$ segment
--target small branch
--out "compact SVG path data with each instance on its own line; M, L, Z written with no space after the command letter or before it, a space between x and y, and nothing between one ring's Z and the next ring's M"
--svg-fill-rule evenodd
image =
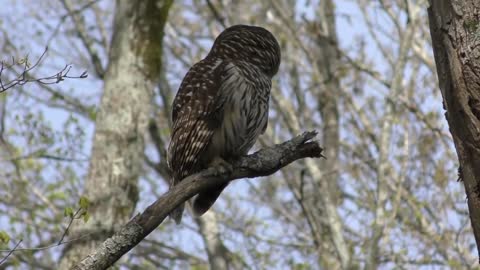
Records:
M86 159L78 159L66 157L59 156L47 153L47 149L40 149L20 156L3 159L0 159L0 162L13 162L22 160L37 159L46 159L58 161L71 162L87 162L90 160Z
M259 151L251 155L242 158L232 163L233 170L230 172L220 173L214 168L210 168L201 172L188 177L183 180L146 209L143 213L137 215L111 237L107 239L95 250L72 268L77 270L84 269L105 269L111 266L123 255L134 247L163 222L170 212L175 209L178 205L184 202L196 194L219 184L242 178L251 178L270 175L296 160L310 157L315 158L322 157L322 149L317 142L311 140L318 134L314 131L306 132L286 142Z
M65 241L64 240L74 220L82 217L82 213L84 213L85 209L81 207L70 217L70 219L69 223L67 226L59 241L55 244L54 244L32 248L18 248L18 247L23 240L20 240L13 249L5 250L0 249L0 253L7 252L8 252L7 256L0 261L0 265L7 260L8 257L15 252L28 251L37 251L44 250L56 247L76 241L87 237L91 235L91 233L83 235L79 237Z
M206 0L208 6L216 20L218 22L225 28L226 28L225 19L224 17L220 15L220 14L213 4L212 4L210 0Z
M16 251L18 247L21 243L24 240L19 240L19 241L12 250L10 250L8 254L0 261L0 265L2 265L9 257L9 255L10 257L12 253Z
M67 14L64 15L60 17L59 21L54 29L53 33L50 36L47 40L47 45L50 44L51 41L56 35L60 29L60 28L67 18L83 12L101 0L94 0L85 4L79 8L75 10L67 11Z
M76 218L79 213L82 209L83 208L79 208L70 219L69 223L64 231L64 232L57 244L60 245L62 244L65 237L67 235L70 228L73 222Z
M88 31L83 17L81 14L81 11L83 11L83 8L79 9L80 12L76 12L71 5L70 1L66 0L61 0L61 2L73 21L78 35L80 39L84 45L90 57L92 63L94 67L95 72L100 79L104 78L105 70L101 62L101 59L99 55L94 46L94 41L92 37L88 35ZM85 9L92 5L96 3L96 1L93 1L85 5Z
M40 251L49 249L72 243L76 241L82 240L92 235L92 233L88 233L83 235L69 240L63 241L59 244L57 241L56 243L42 246L25 248L5 249L0 249L0 253L7 252L11 253L15 252L32 251Z
M55 84L60 82L66 79L80 79L87 78L87 73L85 70L80 76L70 76L69 73L72 67L71 65L65 65L60 71L53 75L39 78L32 78L29 73L33 70L38 67L38 66L44 58L48 50L48 46L42 54L32 66L30 64L27 56L17 62L13 56L10 64L3 60L0 61L0 93L5 91L18 85L23 85L27 83L33 82L37 82L41 84ZM19 64L23 65L20 73L15 79L8 81L4 82L2 78L3 71L14 68L14 66Z

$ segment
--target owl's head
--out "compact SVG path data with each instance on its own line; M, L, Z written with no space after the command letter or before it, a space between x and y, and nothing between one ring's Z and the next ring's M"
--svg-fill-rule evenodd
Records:
M235 25L226 29L217 37L209 54L209 56L219 57L223 59L241 60L249 62L262 70L268 76L273 77L279 69L281 53L279 44L273 35L267 30L261 27L244 25Z

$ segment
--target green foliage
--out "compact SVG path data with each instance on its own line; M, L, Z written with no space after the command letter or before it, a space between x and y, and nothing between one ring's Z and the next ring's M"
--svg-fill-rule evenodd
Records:
M78 201L79 208L76 212L72 207L66 207L64 210L64 216L73 219L77 219L82 218L85 223L90 219L90 214L88 211L89 205L90 207L90 202L88 198L84 196L81 196Z
M194 265L189 269L194 270L207 270L209 269L207 265Z
M88 108L88 112L89 116L92 121L95 121L97 116L97 110L96 106L92 106Z
M8 244L10 240L10 238L9 234L4 231L0 231L0 244Z
M73 218L74 214L74 211L72 207L66 207L64 210L64 216L66 217Z
M80 217L80 218L83 218L83 220L86 224L90 218L90 214L88 211L89 205L90 207L90 202L88 198L84 196L81 196L79 200L79 204L81 212Z
M449 261L448 259L448 264L451 268L452 269L460 269L462 268L462 264L457 260L451 259Z
M293 269L296 270L308 270L312 269L310 265L307 263L297 263L293 265Z
M87 223L90 218L90 214L86 211L84 211L83 213L82 211L81 217L82 217L84 222Z
M56 191L49 194L48 194L47 198L52 201L59 200L63 200L67 199L67 196L65 192L61 191Z
M83 196L81 196L79 200L79 204L80 208L84 210L88 210L90 203L90 202L87 197Z

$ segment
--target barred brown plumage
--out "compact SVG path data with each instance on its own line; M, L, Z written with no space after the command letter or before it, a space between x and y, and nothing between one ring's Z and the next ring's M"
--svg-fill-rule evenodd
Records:
M268 106L272 77L277 73L280 63L280 47L274 36L267 30L261 27L242 25L235 25L224 30L216 39L207 57L194 65L188 72L182 82L173 103L172 119L173 127L170 144L168 150L168 163L172 173L171 187L184 178L210 166L214 163L230 161L246 154L254 144L260 134L264 132L267 126L268 116ZM193 210L196 215L202 215L211 207L226 185L222 185L197 195L193 202ZM170 214L177 224L181 221L184 205L181 205Z

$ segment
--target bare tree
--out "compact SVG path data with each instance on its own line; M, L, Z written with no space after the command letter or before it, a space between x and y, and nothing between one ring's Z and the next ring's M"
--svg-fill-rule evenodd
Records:
M78 224L72 227L71 234L74 238L86 233L90 236L89 240L69 244L64 251L60 264L60 269L68 269L129 220L138 200L138 179L141 173L141 162L144 150L144 138L149 120L150 105L154 87L159 78L161 65L163 30L172 1L159 1L154 0L140 2L118 1L116 5L114 27L108 66L105 76L104 92L96 121L96 128L89 171L85 184L85 195L90 201L91 222ZM78 18L74 16L75 24Z

